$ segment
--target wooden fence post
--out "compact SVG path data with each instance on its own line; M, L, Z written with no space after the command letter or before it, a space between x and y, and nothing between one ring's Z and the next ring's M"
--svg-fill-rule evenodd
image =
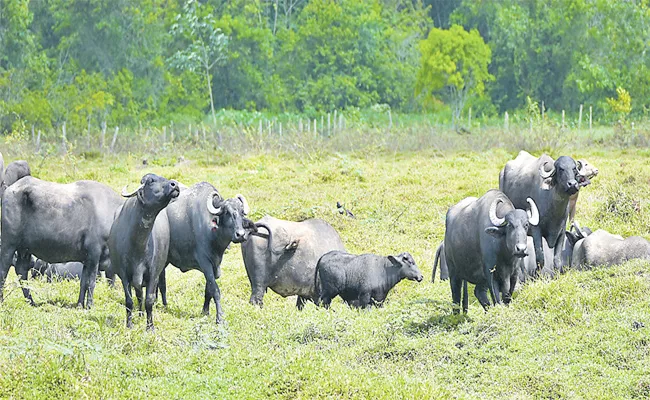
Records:
M388 130L390 131L392 128L393 123L392 118L391 110L389 108L388 112L389 122Z
M504 115L504 129L507 131L509 128L509 116L507 110Z
M469 106L468 115L468 129L471 129L472 110L471 106L470 108Z
M110 148L110 152L112 153L114 152L114 148L118 134L119 128L120 127L116 126L114 134L112 140Z
M100 145L100 149L103 150L105 146L105 136L107 128L107 124L106 121L102 121L101 127L102 131L101 130Z
M590 106L589 109L589 129L591 133L592 127L592 106Z
M583 106L584 105L580 104L579 109L579 116L578 125L578 129L581 129L582 120L583 112Z
M331 113L328 112L327 117L327 133L328 137L331 136Z
M334 112L333 125L333 130L336 131L337 129L337 111L335 108Z
M38 133L36 141L36 152L40 152L40 146L41 134L41 130L38 130Z
M565 127L565 111L563 108L562 113L562 126L561 126L563 130Z
M62 127L62 145L64 153L64 154L67 153L67 142L66 127L66 123L64 120Z

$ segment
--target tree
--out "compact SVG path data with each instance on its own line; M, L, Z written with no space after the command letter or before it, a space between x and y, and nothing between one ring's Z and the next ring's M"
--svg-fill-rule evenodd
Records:
M426 96L440 96L450 104L452 108L453 123L456 128L461 113L467 100L470 96L483 94L485 83L494 78L487 72L491 57L491 50L485 43L477 30L465 31L461 26L452 25L449 30L435 28L431 30L427 39L420 42L420 49L422 56L421 68L418 73L417 82L417 91Z
M212 69L226 60L226 51L228 39L217 26L217 23L210 10L202 6L195 0L189 0L184 4L182 13L177 15L176 22L171 28L171 35L178 38L182 38L187 43L187 47L176 52L170 59L173 66L181 70L185 69L191 71L201 70L205 78L210 99L210 104L213 121L216 127L216 115L214 105L214 98L212 90Z

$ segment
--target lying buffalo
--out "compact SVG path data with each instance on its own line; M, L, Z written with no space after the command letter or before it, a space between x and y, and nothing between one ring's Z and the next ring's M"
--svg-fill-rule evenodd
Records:
M473 198L466 199L449 208L446 218L446 229L444 239L444 253L448 266L453 302L456 306L460 305L462 288L463 292L463 313L468 311L467 281L476 285L474 293L482 306L487 309L491 303L486 294L489 289L494 303L501 303L501 293L505 304L509 303L517 281L521 260L526 254L526 234L530 226L535 226L539 221L539 214L533 199L528 199L528 211L516 209L505 194L496 190L491 190L479 199Z
M298 296L296 307L302 309L306 300L316 300L314 281L316 265L322 255L333 250L345 251L344 246L337 232L325 221L318 219L311 219L300 222L294 222L277 219L270 216L266 216L255 224L260 231L241 244L244 263L252 289L250 303L262 306L264 293L269 288L284 297L294 295Z
M249 212L249 206L244 196L238 194L235 198L225 200L221 197L215 187L206 182L200 182L189 188L181 190L179 197L167 207L166 212L168 216L170 229L170 242L168 262L179 268L183 272L191 270L199 270L204 274L206 281L203 314L209 314L210 303L213 299L216 307L216 320L218 324L222 318L223 313L220 301L221 295L216 280L221 276L221 264L224 252L231 242L240 244L246 237L247 232L256 229L252 221L248 220L246 216Z
M83 181L67 184L62 184L43 181L27 175L9 186L3 195L1 224L2 246L0 254L0 300L2 296L2 287L15 254L17 254L15 266L16 272L22 280L27 279L32 255L50 263L77 261L84 263L80 286L80 291L77 306L90 308L93 303L93 295L99 263L108 261L108 252L107 241L116 209L122 204L122 200L109 186L93 181ZM24 296L34 305L29 289L25 287L23 291Z
M617 265L629 260L636 259L646 259L650 258L650 242L643 238L638 236L629 237L624 239L619 235L615 235L600 229L590 234L585 233L584 229L578 229L578 235L584 239L578 239L575 244L571 262L572 268L585 269L595 266L608 266Z
M154 329L152 310L156 297L159 277L167 263L170 235L168 218L166 212L161 212L170 202L179 195L179 187L177 183L153 174L147 174L141 179L141 184L134 192L126 193L126 186L121 194L128 199L117 212L116 217L111 229L108 244L112 268L121 279L124 290L128 327L132 327L132 317L133 303L131 288L135 290L141 312L143 301L142 287L146 285L146 298L145 305L147 316L147 329Z
M562 261L561 254L564 242L569 200L572 195L578 193L580 187L587 184L589 180L583 180L579 173L580 166L571 158L567 156L562 156L555 160L546 155L536 158L522 150L515 160L508 161L500 174L500 190L511 200L514 207L522 209L527 206L527 199L532 198L538 208L540 217L539 224L530 226L529 234L533 237L537 267L538 272L545 266L542 238L546 239L548 246L554 250L553 267L562 271ZM576 179L581 179L581 183Z
M384 257L372 254L354 255L341 251L330 251L322 256L318 262L315 277L315 286L319 295L316 301L317 305L321 300L324 308L329 308L332 299L338 295L349 305L365 308L374 305L381 306L392 288L403 279L415 280L421 282L423 277L411 255L406 252L398 255Z

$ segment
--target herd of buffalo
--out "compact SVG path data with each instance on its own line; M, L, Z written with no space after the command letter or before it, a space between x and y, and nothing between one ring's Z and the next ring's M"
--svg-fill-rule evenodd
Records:
M13 265L21 281L38 274L49 278L80 278L80 290L77 307L91 307L98 272L103 270L112 285L118 275L124 288L128 327L132 325L133 291L137 297L139 309L146 308L147 328L154 328L152 310L159 292L166 306L165 268L169 263L183 271L200 270L206 278L203 314L209 314L211 301L215 303L217 324L223 317L218 280L223 254L231 243L240 243L244 263L251 287L250 303L261 306L267 288L283 296L297 295L297 306L300 310L308 300L327 308L336 295L355 308L382 304L390 290L402 279L422 281L423 277L409 252L388 256L348 254L337 231L325 221L316 219L294 222L266 216L257 222L248 219L249 205L244 195L225 200L213 185L204 181L189 187L153 174L143 175L139 187L128 192L126 185L119 196L110 186L94 181L82 181L66 184L48 182L32 177L27 161L13 161L6 169L0 153L1 239L0 262L0 299L9 268ZM475 285L475 295L484 309L495 303L510 303L517 282L540 275L552 276L568 267L581 268L589 266L617 264L630 259L650 257L650 243L641 237L622 238L602 230L594 232L573 222L578 193L599 171L585 161L563 156L555 160L545 154L537 158L522 150L516 158L506 163L499 176L499 190L491 190L479 198L469 197L450 207L447 213L444 239L436 253L432 278L439 263L442 279L449 279L455 312L468 312L467 282ZM29 288L22 286L24 297L34 305Z

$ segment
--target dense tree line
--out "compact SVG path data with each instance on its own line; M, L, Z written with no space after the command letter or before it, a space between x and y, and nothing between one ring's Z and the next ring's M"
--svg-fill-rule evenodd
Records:
M33 124L47 130L64 122L79 129L95 128L105 120L108 124L135 125L141 122L158 124L200 120L220 108L315 114L326 111L383 104L404 112L417 112L447 105L453 108L473 106L476 112L495 113L524 107L528 97L555 109L575 109L583 103L609 110L607 98L614 98L623 88L632 99L632 113L646 115L650 106L650 8L646 0L612 2L605 0L138 0L0 0L0 131ZM466 98L452 97L450 93L466 93Z

